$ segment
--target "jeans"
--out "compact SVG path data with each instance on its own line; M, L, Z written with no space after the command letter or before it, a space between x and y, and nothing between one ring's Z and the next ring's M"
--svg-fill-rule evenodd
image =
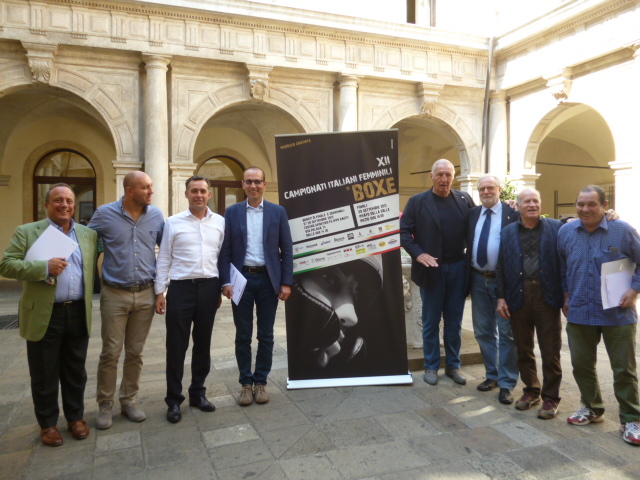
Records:
M439 268L439 279L434 287L428 289L421 286L420 291L423 304L422 311L424 362L425 370L439 370L441 358L439 343L439 325L442 317L444 321L444 331L443 336L447 369L456 369L460 367L460 353L462 334L461 326L465 300L465 260L449 264L441 264Z
M254 273L244 272L247 283L239 305L232 304L234 323L236 328L235 349L236 358L239 370L239 383L243 385L267 384L267 378L271 370L274 340L274 325L276 312L278 304L278 297L273 288L268 273ZM256 354L255 369L252 374L251 370L252 354L251 346L253 331L253 319L254 303L256 308L258 349Z
M614 392L619 405L619 417L621 423L640 421L640 404L635 352L636 324L632 324L620 326L597 326L568 323L566 328L569 344L574 378L580 390L582 403L599 415L604 413L604 404L601 393L596 369L597 353L597 346L602 338L606 348L614 378Z
M480 347L487 379L496 380L500 388L515 389L519 375L516 345L513 336L510 319L504 319L496 312L497 306L497 298L495 292L495 278L488 278L472 269L471 280L472 317L475 337Z

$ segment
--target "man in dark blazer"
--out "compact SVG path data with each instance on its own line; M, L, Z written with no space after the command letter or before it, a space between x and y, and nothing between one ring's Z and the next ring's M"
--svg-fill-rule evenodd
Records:
M482 205L471 209L467 237L467 263L469 270L468 279L472 302L472 318L475 337L480 347L486 374L486 379L476 387L479 391L487 392L496 387L500 387L499 401L504 404L510 404L514 401L511 392L515 387L519 376L516 345L514 340L510 321L501 317L497 312L496 281L496 273L502 228L516 221L520 214L507 203L500 201L501 181L498 177L488 174L478 178L477 186Z
M59 183L52 186L46 194L45 203L48 219L19 226L15 232L0 264L0 275L24 281L19 313L20 335L27 340L27 353L35 415L41 429L41 440L47 446L60 446L64 440L57 428L59 412L58 390L61 386L63 409L69 430L74 438L81 440L88 436L89 428L84 420L84 392L87 378L85 364L91 325L92 302L97 249L97 234L89 228L74 222L75 196L69 185ZM24 260L31 247L49 227L55 228L79 245L68 258L52 258L48 260Z
M285 208L262 199L267 185L264 171L256 167L251 167L244 171L243 186L248 200L227 208L225 215L225 235L218 263L223 293L230 300L234 294L231 282L231 265L235 266L248 281L238 305L232 304L233 313L236 329L235 350L242 388L238 402L242 407L254 403L263 404L269 402L269 396L265 388L271 368L274 339L273 327L279 299L285 301L290 297L293 280L293 251L291 234ZM257 333L258 345L254 372L251 371L252 354L251 349L254 304L257 312Z
M517 199L520 216L518 221L506 226L501 232L499 259L496 271L496 293L498 300L498 313L511 323L518 354L518 363L521 379L524 384L523 395L516 401L515 408L526 411L543 400L543 405L538 411L538 419L550 419L555 417L560 400L560 385L562 377L560 354L562 343L561 333L562 327L560 313L564 300L562 289L560 259L557 249L558 231L562 225L560 221L550 218L541 217L541 203L539 191L526 187L518 195ZM537 337L542 361L543 381L541 386L538 376L534 348L535 340L534 333Z
M454 166L449 160L441 159L434 163L431 173L433 188L409 199L401 219L401 244L412 258L411 278L420 288L422 302L423 343L425 362L425 382L434 386L438 380L437 372L440 366L439 329L440 319L444 318L444 342L446 357L445 374L459 384L465 384L466 380L460 371L461 325L466 293L466 273L465 250L469 210L475 205L469 194L450 188L454 178Z

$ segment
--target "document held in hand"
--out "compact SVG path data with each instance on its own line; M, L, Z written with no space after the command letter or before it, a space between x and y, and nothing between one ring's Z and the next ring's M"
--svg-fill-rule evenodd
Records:
M603 309L608 309L618 307L621 299L625 292L631 288L631 281L637 265L628 258L624 259L603 263L601 269L601 292Z
M45 260L47 261L53 258L69 258L79 244L50 224L41 236L36 240L26 254L24 260L28 261Z
M232 300L237 306L243 294L247 281L240 271L231 263L230 277L230 281L233 287L233 295Z

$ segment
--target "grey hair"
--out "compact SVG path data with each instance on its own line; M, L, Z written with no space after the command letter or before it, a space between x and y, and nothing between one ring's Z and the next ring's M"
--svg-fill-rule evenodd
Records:
M439 159L432 165L431 172L433 173L440 165L444 164L450 166L454 173L455 175L455 167L452 162L446 159Z
M539 199L540 198L541 198L540 192L537 190L533 188L527 187L519 192L516 197L516 201L519 206L521 203L522 197L524 193L528 192L532 192L537 194Z
M496 184L499 188L502 188L502 179L496 175L490 174L483 174L478 178L476 187L478 188L481 181L488 178L492 178Z

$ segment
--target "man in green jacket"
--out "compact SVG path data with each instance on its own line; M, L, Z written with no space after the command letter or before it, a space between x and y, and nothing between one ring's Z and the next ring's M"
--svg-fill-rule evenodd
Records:
M46 194L45 203L48 219L20 226L16 230L0 264L0 275L24 281L19 313L20 335L27 340L27 352L35 414L41 429L41 439L46 446L60 446L64 441L57 427L59 412L57 388L61 387L63 408L69 430L75 439L85 439L89 433L89 428L83 418L84 410L83 396L87 378L85 364L91 324L92 299L97 249L97 234L92 230L74 222L75 196L70 186L63 184L54 184ZM28 250L49 227L54 228L76 242L78 246L69 257L44 260L25 260Z

